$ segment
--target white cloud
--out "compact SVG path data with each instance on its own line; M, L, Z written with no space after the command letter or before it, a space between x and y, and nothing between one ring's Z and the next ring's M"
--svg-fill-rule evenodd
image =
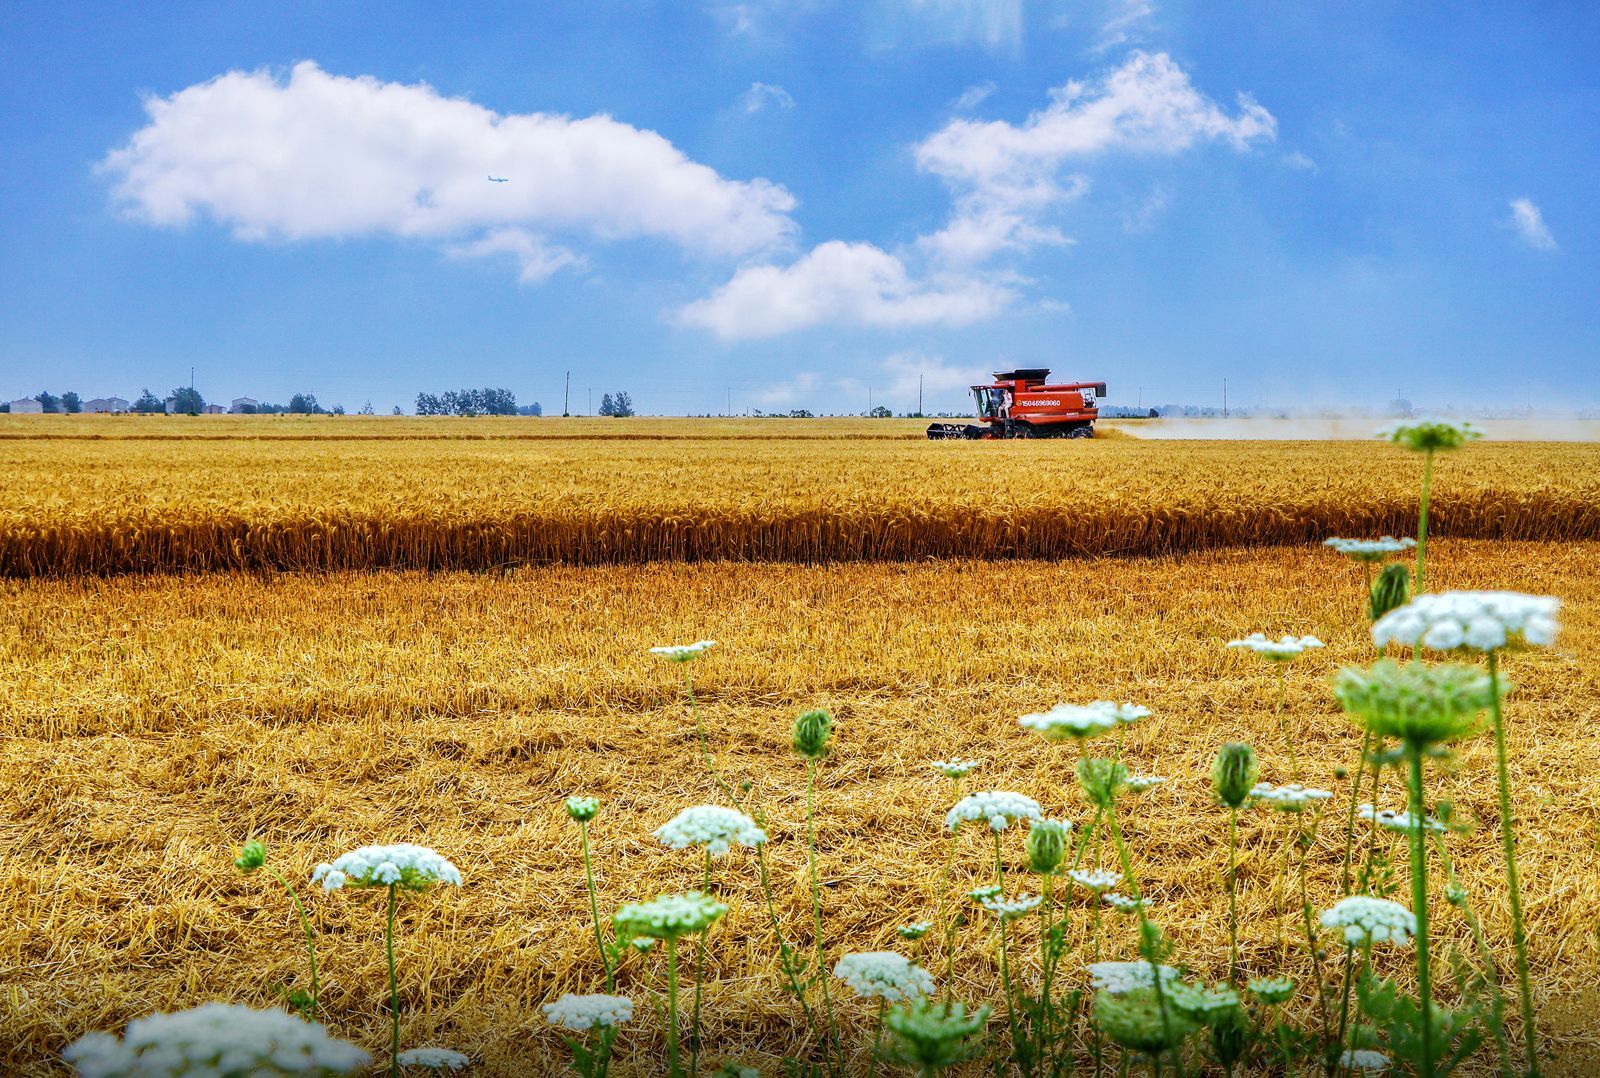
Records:
M990 97L998 87L993 80L967 87L956 99L951 105L952 111L963 112L969 111L975 108Z
M946 363L943 359L910 352L903 352L888 356L882 363L883 370L890 378L888 394L896 399L914 400L920 388L927 398L956 391L965 393L971 385L988 383L992 378L992 370L981 365L960 366Z
M760 111L769 104L784 109L792 109L795 103L793 98L783 87L758 81L753 82L741 99L745 113L754 113Z
M947 228L922 240L924 247L949 263L972 263L1006 249L1022 249L1065 240L1057 230L1038 223L1037 218L1054 206L1082 195L1087 182L1081 175L1060 175L1066 163L1113 151L1175 155L1202 141L1221 142L1239 150L1276 138L1276 119L1246 95L1239 95L1237 112L1231 114L1194 88L1187 74L1167 55L1136 52L1096 85L1072 80L1051 92L1051 103L1017 126L1004 121L953 120L915 148L919 167L944 179L956 192L955 214Z
M1316 161L1302 151L1294 151L1285 155L1282 159L1285 165L1292 168L1306 171L1314 175L1319 174L1320 169Z
M1021 47L1024 31L1023 6L1021 0L882 0L890 18L915 20L923 30L946 42L973 42L989 48L1015 50Z
M1145 26L1154 16L1157 6L1150 0L1112 0L1090 51L1101 53L1142 39Z
M511 254L519 264L519 281L529 284L540 283L564 267L586 265L583 257L566 248L546 243L539 236L519 228L509 227L492 231L478 239L462 243L448 245L444 250L453 257L466 258L488 257L498 254Z
M1556 249L1557 245L1552 233L1544 221L1539 207L1527 198L1517 198L1510 201L1511 218L1509 222L1524 243L1535 250L1550 251Z
M679 321L708 329L725 341L763 338L829 323L851 324L887 328L934 324L963 325L994 315L1015 297L1005 285L970 277L940 277L925 282L914 279L902 259L871 244L830 241L819 245L786 268L769 264L746 266L713 294L680 310Z
M770 409L786 407L815 390L819 382L819 376L814 372L807 371L798 373L788 381L771 384L748 393L748 397L763 409Z
M1123 226L1125 231L1131 233L1143 233L1151 230L1160 216L1164 213L1169 203L1169 195L1165 188L1159 183L1152 186L1144 199L1131 211L1124 215Z
M740 256L781 247L794 234L792 195L767 180L733 181L688 158L661 135L600 115L579 119L543 113L501 115L465 99L444 97L429 86L336 76L303 61L281 79L266 71L233 72L144 103L150 121L101 163L114 182L116 199L135 219L171 227L209 216L247 241L383 235L437 240L458 254L509 252L519 257L524 279L536 280L577 257L544 239L550 234L605 241L642 237L668 240L697 255Z

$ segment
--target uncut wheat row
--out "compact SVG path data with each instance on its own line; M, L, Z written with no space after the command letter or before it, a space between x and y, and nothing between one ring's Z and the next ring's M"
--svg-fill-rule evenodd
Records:
M554 442L386 440L362 441L14 441L0 471L11 494L0 513L0 576L269 570L482 569L533 563L598 564L724 560L812 563L952 557L991 559L1165 554L1221 547L1305 543L1333 534L1405 533L1416 520L1417 461L1395 447L1374 443L1230 443L1097 440L1091 443L964 443L679 439L669 453L657 442L622 439ZM1435 534L1468 538L1562 540L1600 538L1600 445L1478 444L1441 459L1433 517Z

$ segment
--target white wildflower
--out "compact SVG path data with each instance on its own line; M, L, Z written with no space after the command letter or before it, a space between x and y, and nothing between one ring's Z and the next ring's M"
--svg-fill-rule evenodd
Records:
M1267 803L1280 810L1296 812L1302 811L1318 802L1330 799L1333 795L1330 791L1302 786L1301 784L1293 783L1275 787L1269 783L1261 782L1251 789L1251 797Z
M1140 912L1148 906L1148 900L1143 898L1137 899L1114 892L1102 895L1102 900L1119 912L1126 914L1132 914Z
M1156 980L1150 963L1141 961L1102 961L1087 966L1094 988L1112 995L1118 995L1153 986ZM1164 985L1179 978L1180 972L1172 966L1159 965L1161 981Z
M1169 781L1164 777L1148 775L1130 775L1125 784L1128 789L1134 792L1142 792Z
M1259 631L1247 637L1230 641L1225 647L1248 650L1272 662L1288 662L1298 657L1307 650L1325 646L1318 638L1309 635L1299 636L1286 635L1277 640L1271 640Z
M832 974L860 995L892 1002L921 998L932 995L936 986L932 976L897 952L863 952L847 954L836 963Z
M1410 537L1400 538L1386 535L1376 540L1333 538L1326 539L1324 544L1338 552L1358 561L1368 562L1381 560L1390 555L1400 553L1415 547L1417 542Z
M1371 803L1363 803L1358 806L1357 815L1361 819L1395 831L1410 832L1414 828L1413 818L1408 810L1375 809ZM1425 816L1423 827L1429 832L1444 833L1448 831L1446 825L1431 816Z
M925 921L911 922L901 926L897 929L897 933L903 938L912 941L921 939L933 926L933 922Z
M407 843L397 843L388 845L364 846L340 856L332 862L316 865L311 879L330 891L346 886L361 887L378 887L394 885L404 890L420 891L438 883L460 887L462 881L460 873L452 863L430 848Z
M1355 895L1343 899L1321 914L1321 922L1324 927L1342 929L1346 942L1354 946L1374 942L1391 941L1397 944L1405 944L1416 931L1416 919L1413 913L1405 907L1393 901L1364 895Z
M616 995L600 994L581 995L565 993L555 1001L544 1005L542 1009L548 1023L577 1031L608 1028L633 1019L634 1005L630 998Z
M999 893L978 900L984 908L1002 920L1013 920L1025 915L1038 907L1042 901L1042 897L1038 895L1024 895L1006 901Z
M980 761L960 758L953 758L948 760L930 762L930 766L948 779L955 780L963 778L980 765Z
M696 805L682 810L652 834L661 842L672 849L684 849L690 846L704 846L713 857L724 856L735 843L750 849L767 842L767 835L749 816L736 810L716 805Z
M666 894L647 902L623 904L612 916L619 939L637 944L641 938L670 940L706 930L728 911L728 905L700 892L688 892L680 894Z
M1119 872L1107 870L1088 870L1078 869L1067 872L1068 878L1082 887L1096 893L1108 892L1119 884L1123 877Z
M465 1054L448 1049L435 1047L424 1047L404 1051L399 1054L397 1061L401 1067L421 1067L437 1071L456 1071L466 1068L470 1063L470 1058Z
M1040 733L1050 740L1085 739L1109 732L1119 725L1119 705L1105 701L1097 701L1087 705L1057 704L1047 712L1026 714L1019 718L1020 725Z
M1022 794L1004 791L983 791L970 794L960 799L947 814L945 823L948 830L955 831L962 823L983 821L995 830L1002 830L1022 819L1034 820L1044 818L1039 802Z
M1390 1057L1380 1051L1361 1049L1344 1050L1339 1059L1340 1065L1351 1071L1359 1071L1371 1074L1382 1074L1391 1067Z
M1152 714L1149 708L1129 702L1096 701L1094 706L1103 707L1107 713L1111 715L1118 725L1130 725Z
M1420 595L1379 619L1372 627L1372 639L1379 648L1391 643L1444 651L1463 649L1485 653L1517 644L1538 647L1552 646L1558 631L1559 599L1508 591L1452 591Z
M257 1011L240 1005L208 1003L184 1012L152 1015L130 1021L122 1039L105 1033L93 1033L69 1045L61 1054L81 1078L164 1078L181 1075L234 1074L257 1076L347 1074L367 1067L370 1055L353 1044L329 1036L322 1026L276 1010Z
M654 647L649 649L650 654L663 658L671 662L680 663L689 662L719 643L713 640L701 640L687 645L677 645Z

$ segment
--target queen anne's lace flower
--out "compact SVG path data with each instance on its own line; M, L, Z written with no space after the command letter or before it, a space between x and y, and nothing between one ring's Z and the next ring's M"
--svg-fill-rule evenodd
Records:
M598 798L589 796L573 796L565 799L564 806L571 819L578 822L588 822L594 820L602 804Z
M997 893L979 899L980 904L988 911L1003 920L1013 920L1025 915L1041 905L1042 897L1038 895L1024 895L1008 900Z
M461 886L461 875L453 864L430 848L407 843L397 843L388 845L364 846L340 856L332 862L316 865L311 882L320 882L325 890L331 891L345 887L384 887L392 885L407 891L422 891L435 884Z
M1332 798L1332 793L1323 789L1305 787L1297 783L1293 783L1275 787L1269 783L1261 782L1251 789L1251 797L1267 803L1280 810L1298 812L1312 806L1316 803Z
M604 994L581 995L567 993L542 1008L548 1023L577 1031L611 1027L633 1019L634 1004L628 997Z
M1342 929L1346 942L1353 946L1374 942L1391 941L1397 944L1405 944L1416 931L1416 919L1413 913L1405 907L1393 901L1365 895L1348 896L1321 914L1321 922L1324 927Z
M1391 1067L1390 1057L1380 1051L1361 1049L1345 1050L1340 1057L1340 1065L1351 1071L1359 1071L1369 1074L1382 1074Z
M917 999L932 995L936 987L933 977L897 952L863 952L846 954L835 965L833 975L848 985L859 995L881 999L890 1002Z
M1123 705L1108 701L1096 701L1086 705L1059 703L1046 712L1027 714L1019 718L1020 725L1040 733L1050 740L1085 739L1109 732L1119 725L1136 720L1135 711L1149 712L1134 705Z
M1483 435L1471 422L1432 416L1425 416L1400 421L1375 431L1375 436L1414 451L1430 451L1456 449L1469 440L1479 439Z
M701 640L687 645L677 645L653 647L648 650L652 654L672 662L681 663L689 662L719 643L713 640Z
M1543 648L1552 645L1558 630L1559 599L1508 591L1451 591L1421 595L1383 616L1372 626L1372 639L1379 648L1391 643L1442 651L1463 650L1488 652L1519 643Z
M930 762L930 766L949 779L954 780L963 778L980 765L980 761L960 758L953 758L949 760Z
M1067 877L1080 886L1095 893L1101 893L1109 891L1121 882L1123 876L1118 872L1107 870L1089 870L1077 869L1067 872Z
M697 805L682 810L667 823L654 832L654 836L665 845L673 849L684 849L690 846L704 846L711 855L718 857L725 855L734 843L751 849L766 842L768 836L749 816L736 810L716 805Z
M401 1067L422 1067L437 1071L456 1071L466 1068L470 1063L470 1058L465 1054L448 1049L435 1047L423 1047L400 1052L397 1061Z
M1169 781L1164 777L1148 775L1137 775L1130 775L1126 781L1126 787L1133 792L1142 792Z
M1115 995L1152 987L1156 982L1151 963L1140 961L1103 961L1086 966L1094 988ZM1162 985L1179 979L1179 970L1162 964L1159 968Z
M1285 1002L1293 995L1294 981L1290 978L1282 976L1271 976L1248 980L1246 988L1262 1003L1269 1006L1279 1005Z
M903 938L911 941L920 940L933 926L933 922L922 921L908 923L899 927L896 932Z
M1103 894L1102 900L1120 913L1133 914L1140 912L1148 906L1148 900L1143 898L1137 899L1114 892Z
M960 799L946 815L947 830L956 831L962 823L985 821L993 830L1000 831L1022 819L1034 820L1044 818L1039 802L1022 794L1004 791L983 791L970 794Z
M1416 546L1416 541L1408 537L1401 538L1385 535L1379 539L1373 540L1338 538L1328 538L1323 544L1355 560L1364 562L1379 561L1393 554L1404 552Z
M1317 638L1309 635L1299 636L1286 635L1277 640L1271 640L1259 631L1246 637L1230 641L1226 646L1230 648L1246 649L1272 662L1288 662L1298 657L1308 649L1320 648L1325 645Z
M700 892L688 892L681 894L667 894L647 902L623 904L612 918L620 939L634 941L644 938L669 940L700 932L708 928L728 910L728 906Z
M184 1012L146 1016L130 1022L122 1039L106 1033L93 1033L66 1047L62 1056L82 1078L164 1078L181 1075L242 1074L257 1076L348 1074L368 1066L370 1055L353 1044L330 1037L321 1026L276 1010L258 1011L239 1005L208 1003Z
M1375 809L1371 803L1362 803L1357 810L1358 817L1363 820L1373 822L1388 829L1405 832L1413 830L1413 818L1408 810ZM1424 820L1423 828L1430 832L1445 833L1449 830L1444 824L1431 816L1427 816Z

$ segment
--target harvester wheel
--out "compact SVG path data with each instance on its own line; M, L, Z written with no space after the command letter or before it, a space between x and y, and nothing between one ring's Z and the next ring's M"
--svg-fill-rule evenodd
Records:
M1091 438L1093 434L1092 426L1076 427L1069 431L1068 437L1073 438Z

